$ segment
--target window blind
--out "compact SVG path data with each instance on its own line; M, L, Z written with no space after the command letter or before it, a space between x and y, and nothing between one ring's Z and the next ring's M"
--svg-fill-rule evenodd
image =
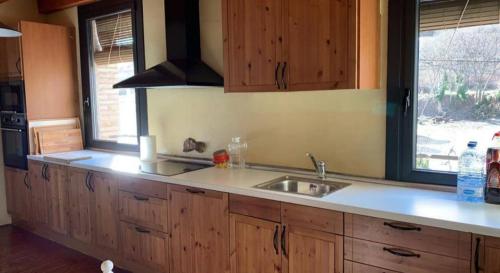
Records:
M496 24L500 23L500 0L420 0L420 32L447 29L451 29L459 27L467 27L491 24Z
M123 12L97 19L92 22L93 36L93 45L94 57L96 64L102 65L107 64L113 64L125 62L133 62L133 42L132 19L131 12L128 11Z

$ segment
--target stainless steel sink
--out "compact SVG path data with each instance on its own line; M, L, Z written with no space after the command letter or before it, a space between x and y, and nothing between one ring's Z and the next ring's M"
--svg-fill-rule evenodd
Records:
M284 176L262 184L255 186L257 188L275 191L305 195L315 197L323 197L327 195L350 185L351 184L345 183L337 182L297 177L289 176Z

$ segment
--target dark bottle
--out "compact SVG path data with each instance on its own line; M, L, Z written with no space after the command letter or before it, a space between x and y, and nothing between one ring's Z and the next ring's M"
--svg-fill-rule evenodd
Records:
M490 203L496 204L500 204L500 132L498 132L494 135L492 144L490 148L488 149L486 159L486 171L487 171L485 187L485 202Z

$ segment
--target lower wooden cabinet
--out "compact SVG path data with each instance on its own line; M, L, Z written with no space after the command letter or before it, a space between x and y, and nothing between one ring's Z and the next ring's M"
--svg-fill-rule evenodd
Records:
M6 188L7 208L8 212L13 216L17 217L18 219L30 222L31 214L31 195L28 172L23 170L7 167L6 166L4 170L5 174Z
M353 262L349 261L345 261L344 266L344 273L399 273L401 272L392 271L376 267L358 263Z
M281 224L269 221L236 214L230 214L230 233L231 273L277 273L282 272L282 264L280 235L282 230Z
M104 173L88 172L83 170L72 168L69 173L69 199L70 233L73 238L88 244L93 244L114 251L118 251L118 187L116 177Z
M46 227L48 226L49 219L48 212L49 207L47 193L48 188L48 184L46 180L44 175L46 164L40 162L34 161L29 161L28 165L29 171L29 179L31 187L32 207L32 219L33 223L39 226Z
M168 189L169 193L169 221L171 226L172 264L172 272L179 273L224 273L230 271L229 260L229 227L228 194L226 193L198 189L189 187L173 185L169 185Z
M473 249L472 254L473 260L472 273L500 273L500 238L496 238L487 236L474 235L473 242Z
M121 222L120 226L121 238L121 248L122 254L125 259L130 260L159 272L169 272L169 247L170 247L168 234L155 231L151 229L124 222Z
M291 226L287 227L283 226L286 231L286 235L287 251L283 253L283 256L288 263L284 262L285 269L284 272L293 273L301 273L305 272L312 273L343 273L343 237L339 235Z
M54 164L47 164L45 168L45 179L47 186L47 190L46 194L48 206L48 224L50 229L55 232L62 234L67 234L69 222L68 213L68 180L67 167Z

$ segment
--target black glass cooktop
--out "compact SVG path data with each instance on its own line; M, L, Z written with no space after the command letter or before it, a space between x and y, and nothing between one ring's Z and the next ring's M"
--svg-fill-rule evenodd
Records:
M141 162L141 171L145 173L155 174L167 176L172 176L184 173L202 169L210 167L209 165L194 163L178 161L166 160L167 161L162 161L151 163Z

